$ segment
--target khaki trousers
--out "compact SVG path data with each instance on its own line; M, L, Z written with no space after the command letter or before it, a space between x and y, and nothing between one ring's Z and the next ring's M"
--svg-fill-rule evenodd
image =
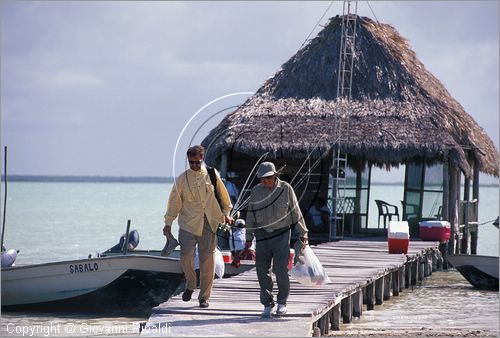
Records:
M178 237L181 251L181 256L180 263L185 276L187 289L191 290L195 290L197 285L197 278L194 265L196 245L198 243L198 250L200 265L200 290L198 299L209 300L213 284L215 269L214 253L216 248L216 235L211 229L205 216L204 226L202 232L202 236L196 236L180 228Z

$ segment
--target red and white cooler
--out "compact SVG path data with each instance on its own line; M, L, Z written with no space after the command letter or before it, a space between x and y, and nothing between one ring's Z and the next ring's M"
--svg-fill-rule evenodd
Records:
M409 245L409 226L407 221L390 221L388 228L388 246L389 254L407 254Z
M450 238L450 231L451 233L450 224L448 221L432 220L425 221L419 222L419 229L420 239L424 241L432 241L447 242Z
M229 251L221 251L222 256L224 263L232 263L232 253Z

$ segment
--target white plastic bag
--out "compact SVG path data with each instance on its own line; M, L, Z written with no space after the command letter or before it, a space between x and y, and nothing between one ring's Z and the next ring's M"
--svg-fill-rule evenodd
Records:
M222 254L219 249L216 248L214 256L215 264L215 274L216 274L218 278L222 278L224 275L225 271L225 267L224 260Z
M224 260L222 254L218 248L216 248L214 253L215 269L216 278L222 278L224 275L225 271L225 267ZM199 270L199 259L198 248L196 248L195 257L195 270Z
M309 286L324 285L331 282L322 265L310 247L306 246L299 257L297 262L290 272L291 276L300 283Z

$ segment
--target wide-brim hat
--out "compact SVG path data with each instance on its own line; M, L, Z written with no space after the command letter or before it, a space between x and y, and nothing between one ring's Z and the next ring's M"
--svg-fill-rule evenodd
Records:
M275 167L275 165L271 162L264 162L262 163L261 163L257 172L257 178L262 178L275 175L276 174L277 174Z

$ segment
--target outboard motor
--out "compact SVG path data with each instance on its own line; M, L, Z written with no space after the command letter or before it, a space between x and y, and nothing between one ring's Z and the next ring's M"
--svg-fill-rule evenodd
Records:
M132 251L138 246L139 242L139 234L137 230L131 230L129 234L128 248L127 251ZM122 252L124 248L125 244L125 234L123 234L120 238L119 243L114 246L111 248L105 251L105 253Z
M18 251L13 249L7 250L3 249L3 250L1 253L1 266L2 268L7 267L12 267L17 257Z

